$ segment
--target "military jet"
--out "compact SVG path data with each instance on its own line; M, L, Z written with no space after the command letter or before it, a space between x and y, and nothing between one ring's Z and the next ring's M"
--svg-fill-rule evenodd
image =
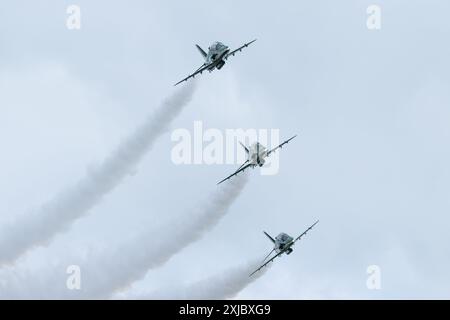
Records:
M244 171L250 167L254 168L254 167L258 166L262 167L265 162L265 158L271 155L275 151L279 148L281 148L297 136L295 135L278 146L272 150L268 150L262 145L258 142L256 142L249 147L246 146L240 142L240 143L245 150L247 154L247 159L235 172L219 182L217 183L219 184L231 178L239 173Z
M259 271L275 259L285 253L288 255L293 252L293 248L292 248L296 241L300 240L302 236L303 236L316 225L319 221L318 220L307 229L299 236L295 239L285 233L281 233L273 239L269 234L264 231L264 234L271 240L274 245L274 247L272 250L265 258L262 265L252 273L249 275L251 276ZM278 253L268 260L266 259L274 252Z
M255 39L232 51L230 51L229 47L220 42L214 42L208 49L208 53L205 52L200 46L196 44L197 48L205 60L205 61L195 72L191 74L187 77L180 81L175 84L175 86L194 77L198 74L202 74L207 69L210 73L215 69L219 70L224 66L227 59L231 56L233 56L238 52L247 47L251 44L257 40Z

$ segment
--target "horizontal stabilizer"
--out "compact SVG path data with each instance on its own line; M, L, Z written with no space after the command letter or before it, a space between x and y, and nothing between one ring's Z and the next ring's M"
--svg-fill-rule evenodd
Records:
M275 241L267 232L263 231L266 236L274 243L275 243Z
M249 153L249 149L241 142L239 142L241 145L245 150L247 154Z
M204 58L206 58L207 54L200 46L196 44L196 46L197 48Z

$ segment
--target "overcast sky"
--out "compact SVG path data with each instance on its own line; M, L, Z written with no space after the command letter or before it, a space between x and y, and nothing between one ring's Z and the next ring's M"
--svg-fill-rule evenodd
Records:
M1 1L0 7L0 225L33 210L79 180L89 168L105 159L167 97L177 91L172 85L196 69L203 61L194 44L207 48L212 41L221 41L233 48L257 37L258 41L228 61L222 70L200 76L193 99L140 163L135 174L107 195L99 205L45 247L34 250L0 271L1 282L8 282L12 273L29 273L42 290L52 285L42 273L65 274L65 265L78 264L90 249L111 252L136 235L186 218L192 208L203 204L216 187L216 182L235 170L237 165L175 165L171 159L171 131L181 127L193 131L194 121L201 120L205 129L279 129L281 139L298 133L298 137L280 152L280 172L273 176L261 176L259 167L250 173L248 183L219 224L160 267L153 270L119 296L126 297L148 292L184 291L191 284L214 278L271 251L271 244L261 232L299 234L317 219L321 222L296 245L293 254L278 259L268 271L244 288L236 297L244 299L349 298L450 298L450 233L450 83L449 2L444 0L337 1L329 0L268 2L254 1L92 1ZM66 8L73 3L81 7L81 30L66 29ZM366 7L374 3L381 7L381 30L368 30ZM369 265L378 265L381 271L381 290L369 290L366 285ZM154 242L160 245L162 237L173 238L169 229ZM136 247L145 253L149 244L136 243Z

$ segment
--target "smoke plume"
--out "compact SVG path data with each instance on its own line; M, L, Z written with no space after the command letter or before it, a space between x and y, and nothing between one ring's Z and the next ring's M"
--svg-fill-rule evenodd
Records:
M101 202L104 196L121 184L128 175L132 174L138 164L143 157L152 147L157 138L167 130L170 123L181 111L185 105L189 103L193 95L195 87L194 82L190 82L163 102L159 108L127 139L121 143L115 151L93 170L89 170L81 180L32 212L18 217L0 230L0 265L10 264L30 249L47 244L58 234L68 229L74 221L80 218Z
M251 276L248 276L261 265L261 260L255 260L245 264L232 268L223 272L183 287L165 289L147 294L131 295L127 297L134 299L166 299L189 300L202 300L211 299L215 300L224 299L229 299L233 298L248 286L266 273L268 266Z
M5 298L99 298L109 298L116 293L128 288L133 283L143 278L149 270L161 266L177 253L199 239L219 222L226 214L245 186L248 180L247 174L243 174L230 181L219 186L205 201L198 203L194 210L185 212L182 217L156 230L150 230L130 239L121 246L108 251L94 252L81 259L81 263L77 263L77 259L71 259L72 263L80 266L82 278L82 290L69 291L66 287L66 266L53 267L51 271L40 272L38 279L31 278L30 274L26 276L16 275L10 280L6 281L0 291L0 299L3 291Z

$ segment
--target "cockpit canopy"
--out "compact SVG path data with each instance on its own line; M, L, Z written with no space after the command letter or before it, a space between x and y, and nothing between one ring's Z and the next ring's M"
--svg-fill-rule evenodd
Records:
M281 233L276 237L279 241L284 243L292 240L292 238L290 236L285 233Z
M209 48L210 50L214 50L219 51L225 48L227 48L223 43L219 42L214 42Z
M264 146L258 142L256 142L249 146L250 152L252 154L260 154L267 149Z

